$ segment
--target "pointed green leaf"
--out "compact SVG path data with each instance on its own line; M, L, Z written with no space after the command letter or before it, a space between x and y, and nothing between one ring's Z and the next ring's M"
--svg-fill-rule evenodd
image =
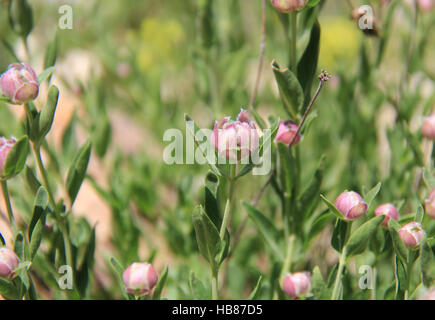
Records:
M205 287L202 281L195 277L195 275L193 271L191 271L189 278L189 286L193 299L198 300L208 300L211 298L210 293Z
M348 258L354 255L361 253L366 248L368 241L374 233L385 217L381 215L373 218L364 223L351 233L349 239L346 244L346 250Z
M16 142L10 150L7 157L3 170L3 174L2 174L5 179L9 179L15 176L21 172L24 168L29 150L29 144L28 137L24 136Z
M68 172L66 183L67 190L72 204L73 204L85 177L91 153L91 144L88 140L79 150Z
M337 218L341 220L346 221L341 213L335 206L335 205L328 200L321 194L320 196L321 198L327 206L332 214L334 214Z
M249 216L253 221L271 249L277 258L283 261L284 259L283 252L284 252L279 240L280 238L279 233L272 222L260 211L254 207L250 204L244 201L243 204L247 210Z
M381 182L380 182L375 186L370 190L370 191L365 194L364 195L364 200L367 204L367 210L369 209L372 202L377 195L380 190L381 186Z
M262 277L261 274L254 289L251 293L249 297L248 296L248 300L256 300L258 297L260 292L261 286Z
M160 275L157 283L153 293L152 298L154 300L160 300L162 291L166 283L167 278L168 274L168 267L166 266Z
M54 85L49 88L48 95L47 103L41 111L39 121L40 139L43 139L47 135L51 128L54 118L59 96L59 89Z
M421 268L423 283L425 287L430 288L434 286L435 284L435 258L431 247L428 241L424 241L421 247L421 254L420 252L421 260Z
M398 233L398 231L401 227L399 223L395 220L393 219L389 219L388 223L388 227L389 231L392 241L394 250L396 254L403 263L407 263L408 251Z
M282 69L280 67L274 60L272 63L272 69L274 73L278 86L282 102L285 110L291 118L293 120L295 120L299 111L300 111L303 103L303 91L301 86L297 78L288 68Z

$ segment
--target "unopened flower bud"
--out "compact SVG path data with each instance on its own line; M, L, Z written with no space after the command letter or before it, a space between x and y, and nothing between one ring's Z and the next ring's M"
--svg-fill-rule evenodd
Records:
M291 144L293 146L298 144L301 138L301 136L299 132L298 132L296 138L295 135L298 130L298 126L294 123L290 121L284 121L280 123L274 142L280 141L288 146Z
M39 86L37 76L35 72L29 65L22 63L16 63L9 65L8 70L4 73L2 75L0 79L0 84L1 90L3 95L10 99L12 103L21 104L34 100L38 95L39 90Z
M433 0L418 0L418 4L420 9L423 11L427 12L432 10L435 6L435 1Z
M237 161L244 159L252 153L259 145L259 136L254 124L249 118L246 111L242 109L238 116L236 121L231 121L229 117L225 117L219 121L216 121L211 137L211 143L217 150L220 156L230 160Z
M145 295L149 293L153 288L156 284L158 280L158 276L151 264L147 263L133 263L124 271L123 276L123 280L126 287L126 291L133 294L137 296Z
M16 141L14 138L8 139L4 137L0 137L0 180L6 179L3 172L7 157L9 153Z
M292 274L288 273L284 279L283 286L283 291L290 297L294 299L304 296L310 293L311 289L311 280L309 272L297 272Z
M388 227L388 222L390 218L397 220L399 219L399 213L395 206L389 203L388 203L380 205L376 208L375 213L376 216L383 215L385 215L385 218L381 224L385 227Z
M359 194L353 191L343 192L343 193L339 195L334 204L346 220L354 220L360 217L364 216L367 211L367 205Z
M18 266L20 261L18 257L15 253L15 252L6 247L1 247L0 250L0 278L9 279L13 279L16 275L14 271Z
M424 204L425 204L425 210L427 215L433 219L435 219L435 188L433 188L430 192Z
M400 236L406 247L410 249L417 249L420 245L422 240L425 236L425 233L420 223L416 222L410 222L402 227L398 232Z
M301 10L305 7L306 0L271 0L272 5L279 11L283 13L288 13Z
M421 131L423 136L429 139L434 140L435 140L435 114L432 114L424 119Z

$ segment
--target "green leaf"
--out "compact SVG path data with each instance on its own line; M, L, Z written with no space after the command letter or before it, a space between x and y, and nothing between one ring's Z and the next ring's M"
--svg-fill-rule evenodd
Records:
M293 120L295 120L299 111L300 111L303 103L303 91L301 85L296 77L288 68L282 69L280 67L275 60L272 63L272 69L274 73L277 83L283 105L285 110L291 118Z
M184 115L186 123L187 122L192 122L193 124L193 129L189 126L187 126L188 129L192 136L195 137L195 133L200 129L198 127L191 117L187 114ZM211 170L218 176L223 175L227 177L228 177L228 174L227 174L222 170L214 164L207 161L208 164ZM196 147L200 149L203 154L204 158L207 159L206 151L202 148L202 145L196 140L198 139L194 139L194 140Z
M407 263L408 251L398 233L398 231L401 227L399 223L395 220L393 219L389 219L388 223L388 227L389 231L392 241L394 250L396 254L403 263Z
M380 190L382 184L380 182L375 186L370 190L370 191L365 194L364 195L364 200L367 204L367 210L369 210L371 204L374 199L377 195Z
M59 96L59 89L54 85L49 88L48 95L47 103L40 113L39 124L39 138L42 139L47 135L51 128L54 118Z
M219 232L214 224L210 219L203 211L202 206L197 206L194 210L192 217L198 246L200 252L209 263L213 271L215 272L219 266L220 262L220 255L225 245L220 238Z
M424 218L424 213L425 213L423 208L420 204L417 209L417 213L416 211L414 222L415 221L419 223L422 223Z
M191 271L189 278L189 286L193 299L198 300L208 300L212 297L210 297L210 293L205 287L202 281L195 277L195 275L193 271Z
M16 235L14 241L14 251L20 259L21 260L25 259L25 240L23 235L21 231L19 231Z
M421 255L421 268L423 283L427 288L432 288L435 284L435 258L431 247L428 241L427 240L423 242L423 243L420 250L421 250L420 257Z
M431 189L435 188L435 179L430 168L426 167L424 168L423 169L423 180L428 188L431 190Z
M364 223L351 233L349 239L346 244L346 248L347 258L360 253L363 252L367 245L368 241L374 233L385 217L382 215L373 218Z
M14 0L9 2L9 21L12 28L19 36L25 38L29 35L33 28L33 14L31 6L28 4L27 0Z
M261 274L254 289L251 293L248 298L248 300L256 300L258 297L260 292L262 279L262 278Z
M332 214L334 214L337 218L341 220L346 221L342 214L341 213L335 206L335 205L328 200L321 194L320 196L321 198L327 206Z
M0 293L5 299L12 300L18 300L19 298L19 293L18 288L12 285L12 283L2 279L0 279Z
M6 242L2 234L0 232L0 242L2 246L6 246Z
M304 93L304 104L307 105L311 97L311 90L313 81L316 75L319 54L320 44L320 25L317 19L311 30L309 42L298 64L297 70L298 78Z
M57 32L56 32L53 38L49 43L46 48L44 59L44 69L46 69L55 65L58 53L58 36Z
M204 189L205 193L205 206L204 204L205 211L210 219L212 220L216 227L216 228L220 228L221 222L221 216L220 212L219 203L217 199L217 194L218 190L219 182L218 176L211 171L209 171L206 176Z
M300 197L299 202L300 213L303 219L308 219L317 206L319 199L319 195L322 182L323 178L323 174L325 161L325 156L322 156L318 167L314 174L314 176L310 184L304 191Z
M111 141L112 129L109 119L105 116L101 116L97 122L93 131L93 140L96 152L99 157L103 158L106 152Z
M313 7L317 5L320 1L321 0L309 0L306 2L306 6L309 7Z
M251 112L254 117L255 121L262 130L263 130L268 127L267 126L266 123L260 115L256 110L252 109Z
M347 221L336 219L336 222L333 231L331 242L332 247L338 252L341 252L347 240L348 234L348 228L350 228L349 224L352 223Z
M50 77L54 70L54 67L49 67L43 71L39 76L38 74L38 83L40 84Z
M66 183L66 187L71 201L71 206L74 202L85 177L91 153L91 144L88 140L79 150L68 172Z
M312 292L316 300L325 300L331 295L327 293L331 290L328 290L327 285L324 281L322 275L318 266L315 266L313 270L311 278L312 284Z
M153 300L160 300L162 291L166 283L167 278L168 274L168 267L166 266L160 275L154 291L152 297Z
M16 142L10 150L6 159L5 165L4 166L2 175L4 179L9 179L15 176L21 172L24 168L29 150L29 144L28 137L24 136Z
M36 225L36 224L41 217L45 212L47 208L48 204L48 195L44 187L41 186L37 191L34 203L32 217L29 225L28 236L30 241L31 239L33 230Z
M321 214L314 220L310 227L307 238L307 244L318 235L331 220L333 216L333 214L328 211Z
M247 210L249 216L253 221L271 249L275 256L282 261L284 261L283 250L279 240L280 239L279 232L275 227L273 223L260 211L254 207L250 204L244 201L243 204Z
M24 170L24 174L26 178L26 181L33 194L36 195L37 192L41 186L41 184L36 177L32 169L30 169L27 165Z

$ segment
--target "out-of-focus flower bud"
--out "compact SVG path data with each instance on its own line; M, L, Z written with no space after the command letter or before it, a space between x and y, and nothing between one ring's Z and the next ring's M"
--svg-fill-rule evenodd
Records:
M301 137L300 133L297 134L296 138L294 138L296 133L298 129L298 126L294 123L290 121L284 121L280 123L274 142L275 140L275 142L279 141L289 146L292 141L292 146L296 145L300 142Z
M126 291L133 294L137 296L145 295L149 293L153 288L156 284L158 280L158 276L151 264L147 263L132 263L123 273L123 280L126 287Z
M425 210L427 215L433 219L435 219L435 188L433 188L430 192L426 200L425 201Z
M5 178L3 172L7 157L11 149L16 142L15 138L8 139L4 137L0 137L0 180L2 180Z
M272 5L279 11L283 13L288 13L301 10L305 7L306 0L271 0Z
M430 290L426 292L420 299L421 300L435 300L435 288L431 288L433 289L428 289Z
M14 271L18 266L20 261L18 257L15 253L15 252L6 247L1 247L0 250L0 278L11 279L15 277L16 275Z
M399 213L395 206L389 203L387 203L381 205L376 208L375 213L376 216L383 215L385 215L385 218L381 224L383 225L381 226L387 227L388 226L388 222L390 218L397 220L399 219Z
M37 76L35 72L29 65L22 63L14 63L9 66L7 71L3 73L0 79L0 84L3 95L10 99L12 103L20 104L28 102L34 100L38 95L39 90L39 86Z
M122 62L118 64L116 68L116 73L120 78L124 79L129 77L131 73L131 67L129 63L125 62Z
M424 119L421 131L423 136L429 139L434 140L435 140L435 114L432 114Z
M420 245L422 240L425 236L425 233L420 223L416 222L410 222L402 227L398 232L400 236L406 247L410 249L417 249Z
M294 299L304 296L310 293L311 289L311 280L309 272L297 272L292 274L288 273L284 279L283 286L283 291L290 297Z
M216 121L211 137L211 143L217 150L220 156L230 160L237 161L244 159L252 153L259 145L259 136L254 124L249 118L246 111L242 109L238 116L236 121L231 121L229 117L225 117L219 121Z
M341 213L346 220L354 220L360 217L364 216L367 211L367 205L359 194L353 191L344 192L338 196L334 204Z
M420 9L423 11L427 12L432 10L435 6L435 1L433 0L418 0L418 4Z

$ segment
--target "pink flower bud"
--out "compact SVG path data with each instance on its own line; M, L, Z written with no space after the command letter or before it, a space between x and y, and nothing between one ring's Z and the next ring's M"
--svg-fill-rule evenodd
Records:
M300 142L301 136L299 132L296 137L295 139L294 137L298 129L298 126L294 123L290 121L284 121L280 123L274 142L275 140L275 142L279 141L289 146L292 141L293 141L292 146L296 145Z
M427 199L425 201L425 210L427 215L433 219L435 219L435 188L433 188L430 192Z
M39 86L37 76L35 72L29 65L22 63L16 63L9 65L8 70L4 73L2 75L0 79L0 85L3 95L10 99L14 103L21 104L35 99L38 95L39 90Z
M343 192L336 200L334 204L341 213L346 220L354 220L360 217L364 216L367 210L367 205L359 194L353 191Z
M4 179L5 178L3 172L7 157L9 153L9 152L13 146L15 144L16 140L15 138L7 139L4 137L0 137L0 179Z
M397 220L399 219L399 213L395 206L389 203L388 203L380 205L376 208L375 213L376 216L382 215L386 216L382 223L381 223L383 227L388 227L388 222L390 218Z
M422 131L422 135L427 138L433 140L435 140L435 114L429 116L424 119L421 131Z
M303 9L305 5L306 1L307 0L271 0L272 5L279 11L283 13L289 13L295 11L299 11Z
M420 9L423 11L427 12L432 10L433 9L435 5L435 1L433 0L418 0L418 4Z
M18 266L20 261L18 257L15 253L15 252L6 247L1 247L0 250L0 278L11 279L15 277L16 275L14 271Z
M231 121L229 117L225 117L219 121L216 121L211 137L211 144L217 149L220 156L230 160L237 161L245 158L251 154L259 145L259 137L256 129L254 123L250 121L246 111L242 109L236 121Z
M284 280L283 285L283 290L290 298L296 299L302 296L309 294L311 290L311 280L309 272L298 272L291 274L287 274Z
M398 232L406 247L410 249L416 249L419 247L422 240L425 237L425 233L420 223L416 222L410 222L402 227Z
M435 300L435 288L433 288L431 289L425 293L421 299L419 300Z
M153 268L151 264L147 263L133 263L124 271L123 276L123 280L126 287L126 291L133 294L137 296L144 295L148 294L153 288L156 284L158 280L158 275Z

